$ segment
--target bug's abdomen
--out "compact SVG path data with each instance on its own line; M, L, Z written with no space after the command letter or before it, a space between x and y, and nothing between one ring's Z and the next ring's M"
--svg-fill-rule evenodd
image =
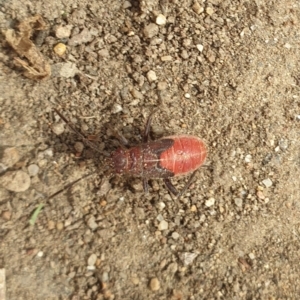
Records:
M183 136L171 136L130 148L131 149L119 149L112 153L111 160L112 167L117 174L125 174L147 178L167 178L181 175L185 175L198 169L203 163L207 155L206 146L202 140L193 136L181 135Z
M206 147L203 141L197 137L191 136L187 136L184 135L180 136L170 136L163 139L172 139L174 142L172 146L160 154L160 166L165 169L168 170L174 174L174 176L184 175L194 171L200 167L204 162L207 155Z

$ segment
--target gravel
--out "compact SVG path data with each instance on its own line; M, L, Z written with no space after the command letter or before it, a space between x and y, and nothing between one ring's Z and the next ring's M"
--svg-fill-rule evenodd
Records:
M160 283L158 279L159 278L154 277L156 278L152 278L150 281L149 286L152 291L158 291L160 288Z

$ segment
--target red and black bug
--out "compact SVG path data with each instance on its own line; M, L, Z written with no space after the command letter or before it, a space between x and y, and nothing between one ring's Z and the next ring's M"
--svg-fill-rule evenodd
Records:
M189 135L174 135L166 137L153 141L150 140L150 129L153 114L151 114L146 124L143 136L144 140L142 144L129 148L126 139L119 135L121 142L124 146L118 149L112 153L109 159L109 163L110 167L115 174L126 174L132 176L143 178L144 191L148 192L148 180L155 178L163 178L165 184L169 191L176 196L182 195L190 185L197 169L203 164L207 155L207 149L203 141L197 137ZM180 194L169 179L175 176L186 175L193 173ZM98 151L95 145L86 139L83 134L77 131L63 115L59 111L55 109L56 113L69 125L71 129L77 133L89 146Z

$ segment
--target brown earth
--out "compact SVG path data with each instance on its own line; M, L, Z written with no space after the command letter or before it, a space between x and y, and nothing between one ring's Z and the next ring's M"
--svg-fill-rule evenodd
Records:
M299 187L300 167L300 49L300 4L296 1L233 1L209 0L202 2L172 0L130 1L77 1L24 1L8 0L1 4L0 16L1 32L0 73L0 171L0 267L6 270L7 299L293 299L300 298L300 191ZM149 181L150 193L144 194L140 179L106 175L104 159L117 145L113 131L119 131L134 144L138 143L147 117L157 107L152 133L156 138L170 134L193 134L205 139L209 149L206 166L201 168L188 192L180 199L170 196L160 179ZM6 29L17 29L18 22L40 14L49 28L32 37L33 44L51 66L52 76L41 81L25 78L23 66L16 66L13 58L22 58L5 40ZM99 153L85 145L82 153L80 140L58 117L52 108L57 108L86 135L95 135ZM97 172L50 199L46 198L67 184L91 172ZM38 204L45 204L34 225L29 225L29 221ZM59 57L53 49L60 42L67 46L66 53ZM155 25L158 14L166 16L166 25ZM172 181L180 190L186 178ZM149 76L148 71L154 71L157 78ZM10 178L17 170L20 177Z

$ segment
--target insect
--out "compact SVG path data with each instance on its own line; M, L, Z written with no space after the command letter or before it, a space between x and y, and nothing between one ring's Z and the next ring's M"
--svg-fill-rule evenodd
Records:
M198 137L190 135L174 135L161 138L157 140L151 141L150 136L150 131L153 113L148 118L143 135L143 144L129 147L127 140L120 134L118 134L122 146L112 153L108 161L111 170L116 174L123 174L143 178L143 183L144 191L148 193L148 179L162 178L169 192L178 197L184 193L190 185L195 175L197 170L205 161L207 154L207 149L205 143ZM181 192L177 191L170 179L171 177L192 174ZM55 111L67 125L85 141L89 146L98 151L95 145L85 138L85 136L75 129L70 123L58 110L54 109Z

